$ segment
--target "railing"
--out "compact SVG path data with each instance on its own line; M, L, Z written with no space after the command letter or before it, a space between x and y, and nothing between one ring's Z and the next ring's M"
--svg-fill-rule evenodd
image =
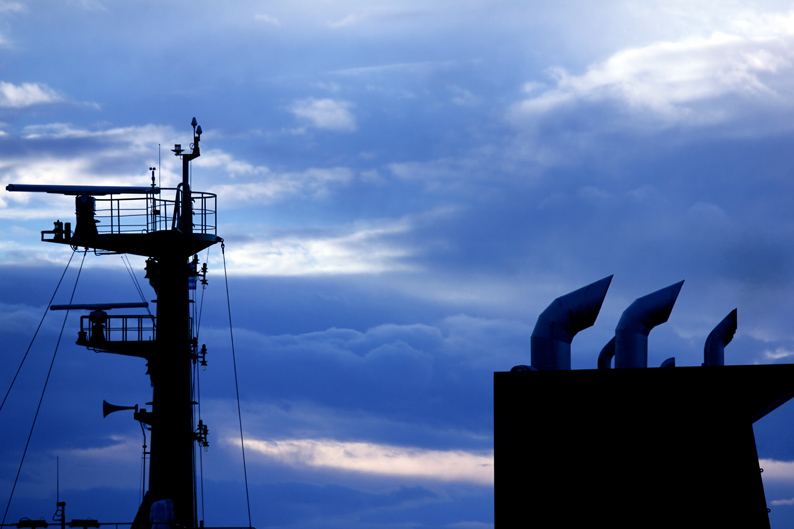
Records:
M44 520L30 520L24 518L17 522L0 524L0 527L11 527L25 529L36 528L61 527L61 522L47 522ZM115 527L115 529L120 529L123 527L132 527L133 522L96 522L96 524L91 523L90 527L94 527L98 526L103 527ZM235 526L213 527L201 525L198 529L256 529L255 527L241 526ZM67 527L86 527L79 524L79 519L76 524L71 522L66 522ZM172 524L161 523L163 524L151 524L154 525L160 525L167 527ZM93 522L95 520L85 520Z
M20 522L0 524L0 527L12 527L22 529L32 529L52 527L62 527L61 521L49 522L42 520L21 519ZM132 527L133 522L99 522L95 520L73 520L70 522L66 522L65 525L71 528L113 526L117 529L124 527Z
M37 520L21 519L19 522L0 524L0 528L6 527L18 529L42 528L55 527L61 527L61 523L56 521L48 523L44 520ZM131 527L135 522L100 522L92 520L85 520L85 522L92 522L88 527L115 527L115 529L120 529L124 527ZM233 526L213 527L201 525L199 529L255 529L257 528L246 526ZM67 522L66 525L73 528L86 527L80 524L80 520ZM162 524L151 524L167 527L172 524L160 523ZM174 525L171 527L178 527Z
M153 341L156 337L156 329L154 316L148 315L133 315L103 316L103 321L98 321L95 315L80 316L80 336L85 338L87 344L97 344L105 342L134 342Z
M154 194L148 194L143 197L116 198L111 194L108 198L96 197L95 218L98 222L96 231L100 234L149 233L176 229L181 231L180 216L182 197L182 188L161 188L161 195L174 192L174 200L163 199ZM215 235L217 230L217 195L210 193L191 191L193 218L193 233Z
M81 340L84 344L99 344L105 342L139 342L154 341L156 337L156 324L154 315L108 315L104 311L82 316L80 320L80 334ZM194 318L188 317L189 336L194 336Z

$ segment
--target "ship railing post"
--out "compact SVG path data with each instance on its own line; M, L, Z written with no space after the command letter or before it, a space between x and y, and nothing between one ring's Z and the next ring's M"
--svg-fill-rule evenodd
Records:
M192 210L191 191L189 181L189 164L193 156L183 155L183 171L181 215L182 227L182 232L187 235L192 234Z

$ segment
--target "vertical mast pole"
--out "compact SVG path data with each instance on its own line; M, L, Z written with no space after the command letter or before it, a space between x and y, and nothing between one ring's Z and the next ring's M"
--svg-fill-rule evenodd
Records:
M153 386L153 425L151 439L150 472L150 490L153 501L168 499L174 501L174 523L186 528L197 527L194 454L195 446L192 394L192 337L189 314L189 240L192 235L192 201L189 179L190 161L200 156L199 144L201 128L196 129L196 122L193 118L194 138L191 153L184 153L175 148L175 153L182 157L183 167L180 215L176 230L172 230L175 243L158 257L159 267L157 310L157 354L150 364Z

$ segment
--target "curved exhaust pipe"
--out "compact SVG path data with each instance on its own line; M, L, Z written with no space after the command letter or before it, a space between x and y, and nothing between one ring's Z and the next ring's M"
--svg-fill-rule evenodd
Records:
M570 345L574 336L580 331L593 325L600 310L613 276L609 276L556 299L541 313L531 336L531 366L539 370L569 370L571 366L571 354Z
M615 339L613 336L608 342L602 349L598 357L597 368L600 369L612 369L612 360L615 355Z
M677 283L637 299L623 312L615 331L615 368L646 368L648 353L648 335L653 328L667 321L677 298L684 281Z
M737 328L737 309L733 309L711 332L707 338L704 348L704 361L703 366L724 366L724 348L732 340Z
M675 357L670 357L665 360L660 364L660 368L664 368L675 367Z

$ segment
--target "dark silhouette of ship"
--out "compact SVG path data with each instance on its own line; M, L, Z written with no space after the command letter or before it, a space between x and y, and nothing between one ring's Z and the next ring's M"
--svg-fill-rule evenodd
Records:
M794 365L724 366L724 347L731 341L737 326L736 309L715 327L706 341L703 366L676 368L674 359L667 359L660 368L647 369L648 332L668 319L683 281L638 299L623 312L613 338L598 355L598 369L571 370L571 343L574 336L594 323L611 281L611 276L556 299L539 317L531 339L531 364L494 374L495 511L497 527L722 528L768 528L770 524L752 424L794 396Z
M77 343L95 351L137 357L146 362L152 386L150 409L104 403L104 414L133 409L135 419L150 433L148 488L130 526L134 529L177 527L188 529L205 526L198 516L196 482L196 448L208 444L208 427L197 416L194 395L194 366L206 364L206 347L199 347L191 315L190 292L199 280L206 284L206 264L199 270L197 253L222 241L216 232L216 195L191 189L190 162L200 156L201 128L193 117L193 141L187 150L176 144L173 151L182 161L182 180L174 190L156 187L153 167L151 186L7 185L7 191L56 193L75 197L76 221L73 230L70 222L55 221L53 230L43 231L41 240L101 254L131 254L146 257L146 277L156 294L156 315L118 314L128 309L148 307L147 303L105 303L70 305L52 305L50 309L88 311L81 317ZM99 520L65 520L65 502L58 502L55 522L62 527L100 527ZM14 527L46 527L44 520L20 520Z

